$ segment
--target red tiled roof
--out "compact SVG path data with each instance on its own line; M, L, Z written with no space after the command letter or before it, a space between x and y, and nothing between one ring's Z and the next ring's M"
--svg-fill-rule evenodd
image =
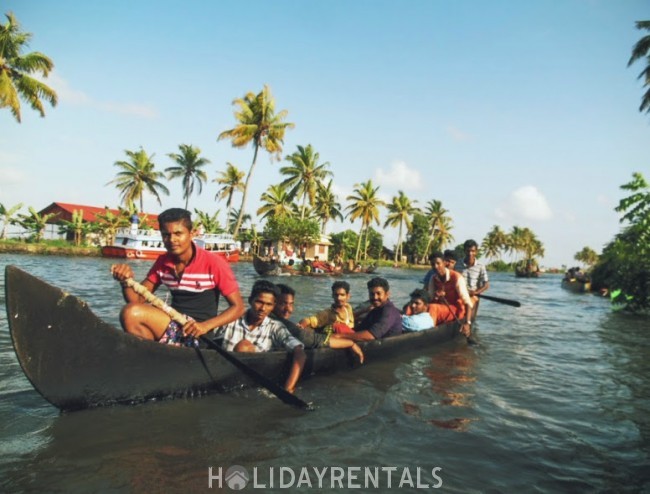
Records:
M92 222L96 221L96 214L105 214L106 209L117 216L120 210L110 208L58 202L54 202L39 212L40 215L53 213L57 215L47 223L56 223L61 220L71 221L73 212L76 211L83 211L83 220L87 222ZM138 213L141 218L145 216L152 227L157 228L158 224L157 222L158 214Z

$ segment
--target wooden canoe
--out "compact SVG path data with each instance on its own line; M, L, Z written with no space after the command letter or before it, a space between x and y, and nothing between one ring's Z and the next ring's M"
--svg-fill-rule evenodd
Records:
M589 281L585 281L576 279L568 279L564 278L561 283L562 288L571 291L575 293L587 293L591 291L591 284Z
M359 270L351 270L345 269L328 272L307 272L303 271L299 268L294 268L291 266L279 264L277 261L266 259L254 254L253 259L253 265L255 270L259 275L266 276L331 276L353 275L360 274L369 274L374 273L377 267L376 265L372 265L364 267Z
M8 321L15 352L23 371L36 390L48 401L61 410L73 410L118 404L132 404L158 398L199 396L203 394L228 392L254 383L215 351L174 347L139 339L120 330L97 317L85 302L13 266L7 266L5 272L5 289ZM451 340L459 335L458 323L449 323L427 330L360 344L366 355L366 365L395 356L421 353L425 348ZM348 351L325 348L307 351L307 361L302 379L312 375L354 368L359 365ZM254 354L236 354L240 360L266 377L280 381L286 373L290 359L285 351Z

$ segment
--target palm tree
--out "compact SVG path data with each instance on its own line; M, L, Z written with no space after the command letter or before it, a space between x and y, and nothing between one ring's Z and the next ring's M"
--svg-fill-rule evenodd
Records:
M285 157L291 164L280 169L280 173L288 177L280 185L291 189L289 193L291 197L302 197L300 218L305 219L306 204L308 203L311 207L315 204L318 186L327 178L332 176L332 172L328 170L329 162L319 164L319 153L315 152L311 144L304 147L297 145L298 150L292 154Z
M577 252L574 256L575 260L584 264L591 268L598 262L599 258L598 254L594 250L587 246L585 246L581 251Z
M515 225L507 236L506 248L507 252L515 254L515 260L519 261L518 255L523 249L523 229Z
M195 214L196 212L197 218L194 223L203 227L204 233L223 233L224 231L220 224L218 220L219 210L218 210L212 215L206 212L199 210L195 208L194 210Z
M426 205L424 213L427 219L429 226L429 237L425 251L425 257L428 257L432 246L436 250L440 250L446 245L452 242L454 238L451 234L452 224L451 217L448 215L449 211L442 206L442 201L433 199L429 201Z
M326 186L320 186L317 192L314 212L321 221L321 232L324 236L326 232L326 226L329 221L339 219L342 223L344 219L341 209L341 205L338 200L332 189L333 183L331 179Z
M348 217L353 221L360 218L362 222L362 226L359 237L354 261L358 262L362 235L365 231L365 241L364 258L367 254L368 236L368 231L372 222L375 222L379 226L379 207L385 206L385 202L377 197L377 192L379 187L374 188L370 179L366 183L356 184L352 195L350 195L345 199L352 202L345 208L349 210Z
M3 221L3 226L2 230L0 234L0 239L6 239L7 233L8 225L14 223L13 217L23 206L22 202L8 209L0 202L0 216Z
M531 260L538 256L543 257L544 255L544 248L542 243L537 238L533 231L526 227L524 229L517 226L513 226L512 232L508 235L508 248L512 251L523 254L525 260Z
M648 87L648 89L642 97L641 104L639 108L639 112L645 112L650 113L650 34L641 38L633 47L632 54L628 62L628 67L640 59L645 58L647 63L637 78L644 80L643 85ZM644 29L650 32L650 21L646 20L647 21L637 21L636 24L637 29Z
M395 250L395 254L394 258L395 262L402 258L402 241L403 225L405 224L409 232L411 228L411 217L418 209L413 205L418 201L411 201L402 190L398 191L398 196L393 197L392 201L387 207L389 213L384 224L384 229L388 226L394 227L399 226L398 238L398 242Z
M234 227L240 218L240 209L233 209L230 214L228 221L228 231L234 231ZM251 214L245 213L241 219L241 227L243 227L246 223L252 219Z
M42 215L37 212L31 205L28 209L30 215L20 214L18 215L18 219L13 223L18 224L27 230L34 232L34 240L37 242L41 240L45 229L50 219L56 216L56 213L50 213Z
M492 259L501 257L501 253L506 249L507 243L507 235L498 225L494 225L492 230L487 234L482 243L481 249L487 257Z
M105 205L105 212L95 214L95 218L97 222L97 227L104 236L105 242L108 245L114 244L116 235L118 228L129 227L129 216L125 214L125 210L121 210L119 214L115 214Z
M207 174L200 168L210 163L208 159L199 156L201 152L199 148L191 145L181 144L179 146L180 153L169 153L168 156L177 163L177 166L169 167L164 170L169 174L167 179L182 178L183 192L183 196L185 199L185 208L187 211L189 198L194 190L195 184L198 184L198 194L202 192L203 181L207 181Z
M263 219L271 217L285 218L286 217L294 217L292 198L285 187L280 184L276 185L271 185L261 196L262 205L255 213Z
M59 234L67 234L72 233L74 238L74 245L79 247L87 234L93 229L93 225L84 221L83 218L83 210L73 210L71 221L61 220L59 228Z
M222 185L215 196L215 200L226 199L226 223L228 223L232 206L232 200L235 192L242 191L244 190L244 184L241 180L245 177L245 172L239 170L236 166L229 162L226 162L227 167L225 172L219 172L219 176L212 181Z
M128 205L139 199L140 211L143 211L143 195L145 190L155 196L159 204L162 205L159 192L169 195L169 191L166 186L159 182L158 180L165 177L163 173L154 170L155 165L151 160L154 155L149 156L141 147L138 152L124 150L130 161L118 161L113 164L121 169L114 180L107 183L108 184L115 183L117 188L121 193L122 204Z
M52 60L40 52L33 52L22 55L22 51L28 44L33 34L21 31L20 26L12 12L5 15L8 20L6 24L0 24L0 108L8 107L17 121L21 123L21 112L20 97L43 117L45 116L42 98L54 107L57 103L57 95L55 91L41 81L30 75L36 73L46 78L54 66Z
M233 104L240 108L233 113L238 123L234 128L223 132L218 136L218 140L229 138L232 142L232 146L242 148L251 143L254 149L254 154L252 163L246 178L239 215L233 229L233 235L237 235L244 219L246 199L251 177L255 166L260 147L270 153L272 160L274 156L279 159L281 155L284 136L286 129L295 127L293 123L283 122L288 113L285 109L275 114L275 102L271 94L269 87L265 85L262 91L256 95L250 91L242 98L234 99Z

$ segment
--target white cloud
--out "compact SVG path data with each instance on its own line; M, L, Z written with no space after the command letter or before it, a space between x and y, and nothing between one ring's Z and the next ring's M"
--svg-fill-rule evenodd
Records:
M107 101L99 101L95 100L82 91L72 88L68 82L53 71L48 78L43 80L56 91L60 101L66 103L73 105L86 106L97 109L104 112L122 114L151 119L157 117L158 113L156 109L147 105L135 103L123 103Z
M544 195L534 186L524 186L513 191L508 199L494 211L496 216L501 219L523 220L544 221L551 219L553 214Z
M454 141L462 142L464 141L468 141L471 139L471 135L452 125L448 125L446 129L448 133Z
M393 189L408 190L421 190L423 183L419 170L410 169L404 161L397 161L392 163L389 171L385 172L381 168L376 171L374 179L378 185L386 186Z
M4 185L14 185L22 183L26 180L26 175L20 170L16 168L12 167L4 166L6 167L0 167L0 182Z
M86 105L91 103L91 98L83 92L70 87L69 83L55 72L52 72L47 79L43 79L44 82L55 90L58 96L60 101L76 105Z

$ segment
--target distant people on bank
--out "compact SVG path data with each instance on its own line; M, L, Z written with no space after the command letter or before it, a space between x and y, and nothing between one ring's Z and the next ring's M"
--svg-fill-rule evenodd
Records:
M485 266L477 260L478 249L478 245L476 241L470 239L464 242L464 246L465 258L457 270L463 273L469 293L472 298L474 306L479 299L479 295L489 289L489 281L487 271Z
M461 323L461 333L467 337L471 335L471 323L473 303L468 291L465 279L460 273L451 270L445 266L443 253L435 251L431 256L436 271L431 279L427 290L431 299L429 310L433 317L436 325L458 319Z
M390 299L390 290L388 281L380 277L375 277L367 282L368 296L371 308L365 317L357 325L355 333L332 334L332 338L345 338L357 341L370 341L387 337L398 335L403 332L402 327L401 313L393 304Z
M332 266L328 263L319 259L319 256L315 256L313 261L311 263L312 269L314 273L328 273L332 271Z
M410 300L408 304L409 313L402 316L402 322L403 330L406 332L420 331L434 327L434 321L431 315L428 311L430 301L430 297L427 291L423 289L415 289L410 295Z
M303 343L292 335L284 324L279 320L269 317L275 308L280 296L280 291L276 285L266 280L258 280L253 286L249 298L249 308L242 317L219 328L215 335L215 339L223 338L222 345L226 350L230 351L251 353L285 349L293 354L293 359L290 371L284 387L288 392L293 393L302 371L306 358Z
M323 347L328 347L337 349L348 348L359 357L360 363L364 363L364 355L361 349L354 341L341 339L333 340L330 338L331 332L323 331L322 332L309 329L305 329L289 320L295 308L295 290L291 287L285 284L277 284L280 293L278 302L273 312L272 316L284 323L293 336L297 338L304 343L305 348L311 349Z
M125 331L143 339L154 340L173 345L198 346L197 338L216 328L239 318L246 309L235 277L227 261L221 257L210 254L195 244L192 239L195 233L190 212L184 209L174 208L162 212L158 217L159 227L166 253L159 256L150 269L142 285L153 293L162 283L169 289L171 296L171 307L190 318L182 327L165 312L145 302L144 298L127 286L126 280L135 277L130 264L116 264L111 266L111 272L114 279L121 282L123 296L127 304L121 311L120 321ZM224 297L230 307L218 314L218 304L220 296Z

